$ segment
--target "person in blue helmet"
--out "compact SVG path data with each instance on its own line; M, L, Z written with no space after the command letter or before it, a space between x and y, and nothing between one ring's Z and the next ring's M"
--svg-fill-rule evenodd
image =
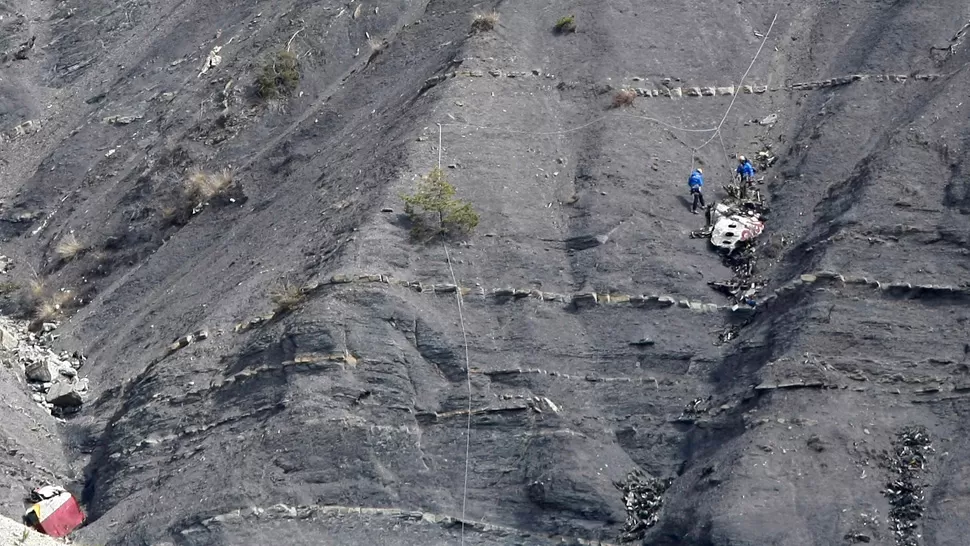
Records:
M688 182L693 199L691 211L693 214L697 214L697 208L699 204L702 208L706 206L704 200L702 191L703 185L703 172L701 168L697 168L692 173L689 178Z
M736 172L738 178L740 182L747 183L753 182L756 171L750 161L744 155L739 155L738 158L739 163Z

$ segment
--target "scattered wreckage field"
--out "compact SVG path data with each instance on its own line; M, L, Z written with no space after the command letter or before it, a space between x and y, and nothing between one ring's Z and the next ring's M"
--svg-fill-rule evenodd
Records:
M19 521L31 490L58 485L79 502L86 522L71 536L81 543L166 545L317 544L324 533L336 543L823 545L947 546L966 542L970 509L967 416L970 411L970 184L966 180L970 110L964 3L778 2L496 3L431 2L163 1L146 4L71 1L0 5L0 235L3 254L0 391L0 514ZM412 241L401 197L438 163L481 221L465 240L423 245ZM706 171L707 217L691 215L685 181L694 163ZM729 183L736 153L754 158L760 179L748 186ZM19 318L31 287L49 297L42 321ZM293 92L264 101L256 79L266 75ZM282 77L279 64L296 58L300 78Z

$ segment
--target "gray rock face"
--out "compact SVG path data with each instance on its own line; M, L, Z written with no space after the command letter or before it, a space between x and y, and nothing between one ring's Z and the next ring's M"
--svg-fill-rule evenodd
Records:
M11 351L17 348L19 344L19 340L14 333L7 328L0 326L0 347L6 350Z
M53 382L46 396L46 401L51 404L58 407L77 407L83 404L83 400L74 383L63 379Z
M44 452L67 453L87 491L91 521L76 542L112 546L169 542L184 546L360 544L457 544L463 529L468 546L616 543L627 516L647 544L826 546L856 540L893 544L885 488L894 478L876 454L891 453L898 426L921 423L934 443L919 476L926 516L904 521L927 546L967 543L968 522L967 337L966 257L970 249L970 130L967 126L970 42L954 42L949 60L929 59L928 45L946 45L966 2L837 2L761 2L618 2L578 0L551 10L543 3L246 1L159 0L136 2L0 2L0 32L15 45L13 3L45 46L31 60L0 67L0 159L4 188L2 239L19 264L5 280L27 281L21 262L38 266L52 288L74 288L87 304L53 331L21 338L16 364L51 358L38 339L87 354L93 394L84 411L54 426L10 373L0 373L2 423L22 421L15 445L54 443L23 458L41 461ZM755 155L763 144L774 145L759 172L772 208L755 267L775 299L755 309L716 313L698 302L729 303L706 284L734 273L706 243L688 238L705 220L688 213L686 178L692 165L705 168L707 202L719 201L732 169L725 155ZM443 246L414 244L403 223L399 196L438 162L439 154L456 191L481 214L478 232ZM232 198L167 223L163 210L179 204L180 186L193 167L237 170ZM302 79L291 98L263 105L250 91L261 64L283 47L299 55ZM595 82L623 83L631 73L665 81L674 100L637 99L632 108L610 111ZM286 271L319 281L341 272L348 281L323 284L293 313L274 315L266 291ZM832 78L888 67L901 73L930 68L948 75L935 82L837 84ZM50 476L19 457L5 457L0 487L11 507L24 479ZM81 232L93 251L68 264L56 264L55 245L70 230ZM495 33L468 36L474 11L495 7L503 17ZM846 286L799 278L818 269L886 282ZM635 470L671 484L631 483L632 503L612 484ZM580 31L559 37L547 31L557 17L575 11ZM746 79L743 72L777 9L778 23ZM52 393L76 404L83 383L60 380ZM144 113L145 119L124 126L98 122L115 114ZM767 91L808 75L831 84ZM213 332L206 342L169 343L204 326ZM378 273L409 280L408 286L355 279ZM382 52L367 53L369 37L388 40ZM773 125L743 125L777 112ZM687 402L698 399L687 420L677 420ZM467 497L467 526L454 524ZM557 82L523 72L562 73ZM217 66L205 56L222 45Z
M28 380L40 382L50 382L56 375L56 369L49 361L41 360L28 364L25 368L25 374Z

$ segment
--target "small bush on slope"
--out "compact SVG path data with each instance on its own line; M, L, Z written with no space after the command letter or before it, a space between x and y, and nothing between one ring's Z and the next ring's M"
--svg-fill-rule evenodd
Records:
M279 51L264 64L256 82L258 95L264 99L269 100L278 98L282 96L291 94L296 88L300 80L301 76L299 63L296 54L284 49Z
M488 13L476 14L473 19L471 27L472 33L478 33L492 31L496 26L499 19L499 14L495 11Z
M456 190L446 179L445 174L439 167L435 167L427 176L422 177L414 193L410 195L401 195L405 205L405 211L412 223L412 236L416 239L434 239L438 237L455 237L469 234L479 224L479 216L468 202L454 198Z

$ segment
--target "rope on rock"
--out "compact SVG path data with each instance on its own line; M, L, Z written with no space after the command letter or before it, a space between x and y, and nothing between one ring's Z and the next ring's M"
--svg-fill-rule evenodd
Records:
M755 55L747 68L740 78L737 88L740 89L763 49L770 35L778 16L776 13ZM731 101L721 120L715 129L714 134L700 146L694 149L695 151L704 147L720 134L721 129L734 105L739 94L737 93L732 96Z
M470 462L470 440L472 405L472 396L470 376L470 360L467 334L463 318L462 290L459 289L455 291L460 326L462 331L464 348L466 373L467 399L466 437L464 471L464 477L461 512L461 544L464 546L465 540L465 528L468 481ZM447 246L443 242L442 244L453 283L457 288L458 283ZM441 169L442 145L442 124L438 123L439 133L438 158L437 167Z
M470 461L470 438L472 407L472 399L470 375L470 361L467 335L463 319L462 290L455 290L460 325L463 337L466 369L466 378L468 407L466 425L466 437L464 475L461 516L461 544L464 545L465 522L469 471ZM453 282L458 287L458 283L450 258L450 254L446 245L442 244L445 251L447 261Z

